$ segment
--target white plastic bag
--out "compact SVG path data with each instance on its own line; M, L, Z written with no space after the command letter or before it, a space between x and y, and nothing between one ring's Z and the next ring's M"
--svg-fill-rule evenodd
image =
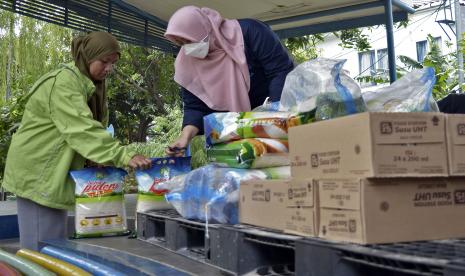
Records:
M437 104L432 95L432 91L435 83L435 76L433 68L427 67L428 68L419 69L412 71L396 81L389 86L381 88L377 90L364 93L363 97L368 106L368 110L374 112L438 112L439 110Z
M342 116L366 111L366 106L361 95L361 90L357 82L350 77L342 68L346 60L337 60L321 58L317 58L303 63L299 65L291 72L287 75L281 98L279 110L282 111L307 112L315 111L315 120L324 120Z

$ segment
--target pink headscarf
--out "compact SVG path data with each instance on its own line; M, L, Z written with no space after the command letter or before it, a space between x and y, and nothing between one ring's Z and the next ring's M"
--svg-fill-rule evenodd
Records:
M222 111L247 111L251 110L250 102L248 94L250 87L250 78L246 59L242 32L238 21L223 19L217 11L207 8L200 8L193 6L185 6L174 13L169 21L165 37L173 42L175 37L183 38L193 42L200 42L208 33L209 37L209 54L203 59L197 58L185 55L184 50L180 50L175 62L175 73L174 80L199 98L212 109Z

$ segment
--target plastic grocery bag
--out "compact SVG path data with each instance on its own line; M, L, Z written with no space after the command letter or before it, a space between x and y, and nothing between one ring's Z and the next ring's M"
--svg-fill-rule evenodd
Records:
M427 67L422 69L417 69L405 75L393 83L389 86L381 88L377 90L364 93L363 97L368 107L368 111L377 112L438 112L439 110L437 104L432 95L432 91L436 80L433 68Z
M127 174L124 170L112 167L106 167L102 168L87 168L75 171L70 171L70 175L76 184L75 189L76 206L75 207L75 237L92 237L127 234L127 228L126 214L124 202L123 185L124 178Z
M346 60L337 60L321 58L317 58L303 63L299 65L287 75L281 98L279 110L284 111L309 112L315 116L315 120L324 120L342 116L366 111L366 106L361 95L361 90L357 82L350 77L342 68Z
M253 139L244 139L221 144L214 145L207 148L207 160L220 166L224 167L243 168L265 168L270 167L285 166L289 165L288 151L289 151L288 141L284 140L261 138L257 138Z
M172 180L157 185L159 189L169 189L170 191L165 197L184 218L210 222L214 223L233 224L238 223L238 202L240 181L254 179L281 179L290 178L290 166L261 169L244 169L224 168L213 165L208 165L192 171L185 176L173 178Z
M151 210L171 209L172 207L165 199L165 194L169 191L166 189L157 189L156 185L179 175L188 173L191 169L190 162L191 157L168 157L164 158L152 158L152 164L151 168L143 170L135 170L135 177L138 184L137 212L145 212Z

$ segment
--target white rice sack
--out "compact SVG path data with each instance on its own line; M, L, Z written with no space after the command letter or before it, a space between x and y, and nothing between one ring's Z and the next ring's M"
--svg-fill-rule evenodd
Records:
M76 184L75 193L76 200L75 215L75 237L95 237L113 235L120 235L128 233L127 226L123 189L123 180L127 173L124 170L111 167L103 168L88 168L76 171L71 171L70 174Z

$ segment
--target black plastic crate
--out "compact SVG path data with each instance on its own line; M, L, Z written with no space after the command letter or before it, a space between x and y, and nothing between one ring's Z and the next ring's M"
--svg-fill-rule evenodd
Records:
M395 275L443 275L448 276L465 275L465 241L459 240L449 240L414 242L373 245L361 245L326 241L318 239L304 239L296 242L296 275L303 275L378 275L386 276Z
M138 213L138 238L142 240L162 247L194 259L201 261L210 262L211 257L217 255L215 249L219 248L218 225L212 224L208 225L208 237L206 234L207 227L205 223L201 222L184 219L174 210L161 210L142 213ZM211 243L213 242L218 245L212 248Z
M294 275L294 270L295 254L294 252L296 240L302 239L301 237L274 232L267 229L245 225L238 225L234 226L220 226L219 233L221 247L218 251L218 255L211 260L214 265L238 275Z
M138 239L150 242L161 246L166 248L166 223L168 219L176 218L181 216L174 210L161 210L157 211L154 211L142 213L137 213L137 235Z

